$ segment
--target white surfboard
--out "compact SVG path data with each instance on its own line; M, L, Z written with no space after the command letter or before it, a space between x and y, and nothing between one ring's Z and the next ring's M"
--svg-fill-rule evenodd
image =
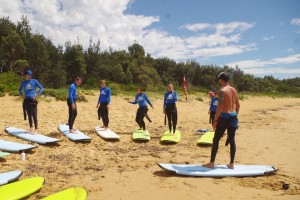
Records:
M274 173L277 171L276 167L271 166L253 165L235 165L233 170L229 168L225 165L216 165L214 169L202 167L201 165L196 165L174 164L164 164L158 163L158 166L165 170L175 172L176 174L188 176L211 177L226 177L230 176L235 177L259 176Z
M69 133L69 126L65 124L60 124L58 128L60 132L64 134L64 135L68 137L68 139L72 140L73 141L91 141L92 139L88 136L78 130L77 131L76 133Z
M10 134L25 140L36 143L41 144L48 144L55 143L60 141L60 139L54 138L49 137L44 135L38 134L32 134L25 130L13 127L8 127L4 129L6 130L5 131Z
M37 147L32 145L19 143L4 140L0 140L0 150L10 152L19 152L26 151L32 149Z
M20 170L17 170L8 172L2 173L0 173L0 185L4 185L9 183L12 182L17 179L22 175L22 171Z
M115 133L109 129L106 130L103 128L96 126L95 129L98 135L103 138L106 139L120 139L120 136Z

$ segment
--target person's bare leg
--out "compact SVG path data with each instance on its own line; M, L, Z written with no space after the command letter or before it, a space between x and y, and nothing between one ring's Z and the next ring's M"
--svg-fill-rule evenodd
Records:
M71 130L70 128L69 133L73 133L76 134L78 132L76 130L72 129Z
M234 169L234 163L231 163L226 166L229 167L227 168Z
M30 133L34 135L39 133L37 133L37 129L34 129L33 132Z
M215 166L214 167L214 162L210 162L206 164L201 165L204 167L208 168L212 168L212 170Z

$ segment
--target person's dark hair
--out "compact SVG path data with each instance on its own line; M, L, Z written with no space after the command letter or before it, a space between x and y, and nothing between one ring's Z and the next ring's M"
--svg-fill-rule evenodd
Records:
M75 82L76 81L82 80L82 78L78 76L78 77L75 78Z
M224 72L223 72L219 74L217 78L219 81L220 79L225 81L226 82L230 81L229 80L229 76Z

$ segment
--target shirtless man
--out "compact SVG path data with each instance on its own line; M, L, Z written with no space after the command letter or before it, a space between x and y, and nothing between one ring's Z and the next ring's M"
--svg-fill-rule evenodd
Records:
M213 145L211 151L211 158L209 163L202 165L204 167L210 168L214 168L214 164L216 155L218 151L219 142L225 131L227 130L228 136L226 143L226 146L229 142L230 146L230 162L227 166L232 169L234 168L234 160L236 151L235 138L235 133L238 126L238 121L237 117L240 107L238 95L236 89L229 85L229 79L228 75L223 71L218 77L218 82L222 87L219 92L219 98L218 105L214 120L213 126L215 131L215 135L213 141Z

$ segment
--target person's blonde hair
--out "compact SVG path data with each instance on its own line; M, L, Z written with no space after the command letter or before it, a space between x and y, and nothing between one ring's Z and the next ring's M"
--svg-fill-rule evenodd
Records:
M173 84L168 84L168 88L169 87L175 88L173 86Z
M100 80L100 84L106 84L106 81L104 80Z

